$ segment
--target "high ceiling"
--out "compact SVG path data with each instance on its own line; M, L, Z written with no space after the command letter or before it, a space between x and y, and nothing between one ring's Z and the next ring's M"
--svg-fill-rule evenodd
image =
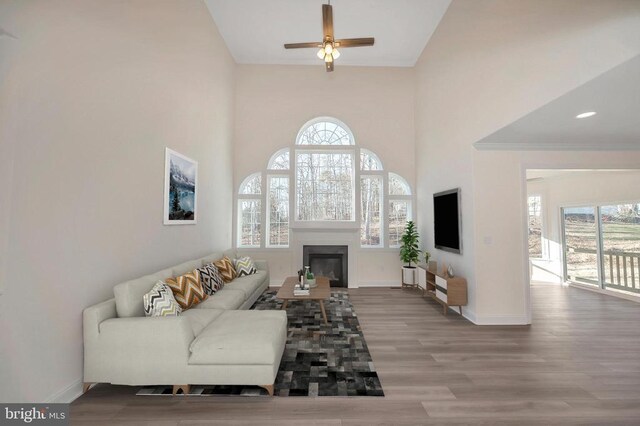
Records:
M635 150L640 148L640 54L536 110L479 141L475 143L477 149L539 150ZM593 110L597 114L589 118L576 119L576 115Z
M322 65L322 61L317 58L314 49L284 50L283 43L322 41L322 5L326 0L205 0L219 30L236 62L243 64L295 64ZM335 38L375 37L375 46L344 49L336 65L387 66L413 66L433 33L452 0L332 0Z

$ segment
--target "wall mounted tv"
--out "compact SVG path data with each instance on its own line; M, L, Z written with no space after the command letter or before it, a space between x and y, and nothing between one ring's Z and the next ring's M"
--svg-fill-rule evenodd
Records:
M462 253L461 231L460 188L450 190L441 192L434 194L434 232L435 248L455 253Z

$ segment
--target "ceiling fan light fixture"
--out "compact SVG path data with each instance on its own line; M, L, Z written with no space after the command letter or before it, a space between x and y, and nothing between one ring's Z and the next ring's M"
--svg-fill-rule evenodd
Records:
M320 48L317 53L318 58L320 59L324 59L325 55L325 53L324 48Z
M333 62L333 58L334 59L332 55L328 54L329 55L326 55L324 59L326 63L330 63Z
M337 48L334 48L332 53L333 59L338 59L340 56L341 55Z
M324 51L327 55L331 55L333 50L333 46L332 42L327 42L324 47Z

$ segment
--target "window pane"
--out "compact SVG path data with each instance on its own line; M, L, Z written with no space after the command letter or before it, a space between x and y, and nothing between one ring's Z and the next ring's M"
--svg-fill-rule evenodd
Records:
M370 151L365 149L361 149L360 160L361 161L360 166L360 170L383 170L382 164L378 157Z
M401 238L408 220L408 215L410 202L403 200L391 200L389 204L389 247L398 247L401 243Z
M347 130L335 123L322 121L313 124L300 133L297 144L301 145L352 145L353 143L350 134Z
M541 206L541 196L528 196L528 217L529 229L528 233L529 247L529 256L533 258L542 258L542 229Z
M246 179L241 186L239 193L242 194L261 194L261 174L258 173L250 176Z
M408 184L405 179L394 173L389 173L389 195L412 195Z
M603 274L605 285L610 289L640 293L640 204L625 204L621 205L601 206L604 266Z
M288 246L289 242L289 177L269 177L269 192L268 206L269 212L269 235L268 246Z
M297 186L296 191L297 219L303 221L347 221L354 220L353 209L353 182L354 176L353 153L313 153L301 152L297 154L296 166Z
M240 238L239 245L245 247L249 246L254 247L260 247L261 231L261 200L239 200Z
M383 181L381 176L369 176L361 178L361 245L366 246L377 246L381 245L381 221L382 207L381 202Z
M565 259L568 279L575 282L594 285L598 285L597 248L596 219L596 212L594 207L576 207L574 208L564 208L563 210L565 233Z
M268 166L268 169L275 170L289 170L290 167L289 152L288 150L284 152L277 153L271 159Z

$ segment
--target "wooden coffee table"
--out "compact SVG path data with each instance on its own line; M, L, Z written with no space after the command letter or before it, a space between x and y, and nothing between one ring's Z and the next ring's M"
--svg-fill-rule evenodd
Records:
M318 301L325 324L328 324L328 321L323 300L330 298L330 282L328 277L320 277L316 277L316 287L310 289L309 295L299 296L294 295L294 289L298 281L297 277L287 277L282 286L277 293L276 297L284 301L281 309L286 309L289 301L300 300L313 300Z

